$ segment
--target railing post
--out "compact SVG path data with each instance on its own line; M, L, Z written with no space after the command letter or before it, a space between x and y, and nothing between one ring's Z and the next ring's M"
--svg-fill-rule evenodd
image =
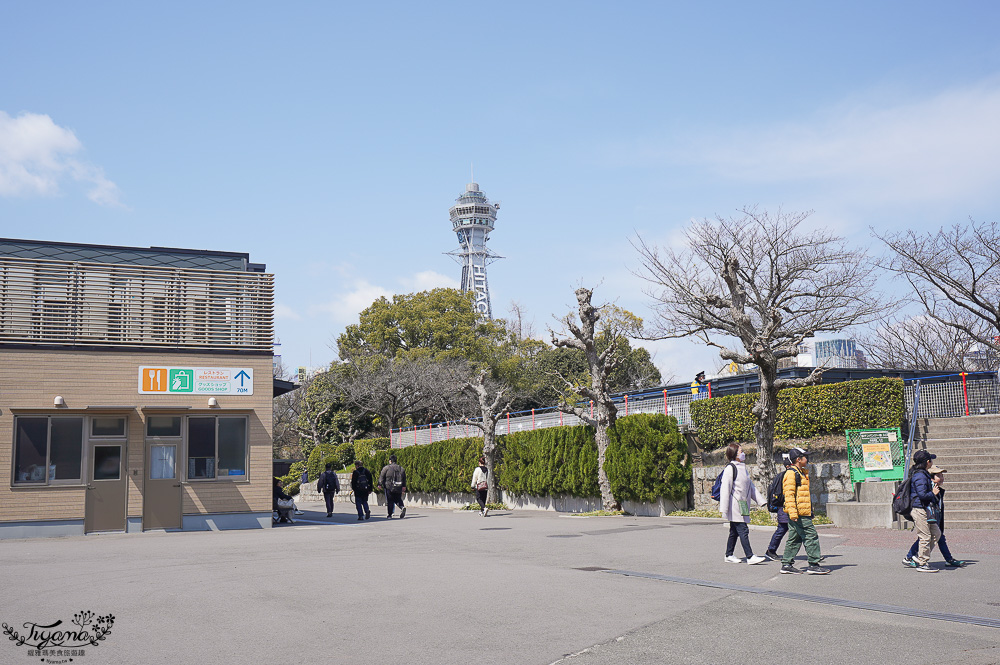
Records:
M446 439L450 440L450 421L446 421Z
M432 423L430 424L429 425L429 443L433 443L433 423Z
M712 383L710 382L708 382L708 398L712 398Z
M961 372L964 399L965 411L965 415L968 416L969 414L968 400L967 383L967 372Z
M413 443L415 446L417 442L416 427L414 424L412 429L413 433Z
M627 393L624 397L625 412L625 416L628 416L628 395Z
M594 404L592 399L590 402L590 415L592 419L594 416Z
M663 396L664 408L663 406L664 411L664 415L668 415L667 396L667 391L663 389Z
M560 409L559 414L560 422L560 426L563 426L563 413Z
M919 409L919 402L920 380L916 379L914 386L914 394L913 407L911 415L910 432L906 447L904 450L904 479L908 476L910 465L910 461L914 444L917 420Z
M509 436L510 432L510 413L509 410L506 416L507 424L507 433Z
M534 407L531 411L532 417L532 430L536 429L535 428L535 410Z

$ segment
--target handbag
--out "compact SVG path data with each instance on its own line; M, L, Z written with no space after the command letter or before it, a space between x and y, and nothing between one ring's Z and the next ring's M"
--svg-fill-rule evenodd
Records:
M291 509L294 505L294 501L291 499L282 499L278 498L276 504L279 509Z
M749 516L750 512L749 505L747 500L737 500L740 515L745 516Z
M485 481L480 481L477 485L476 487L477 491L486 490L488 489L488 483Z

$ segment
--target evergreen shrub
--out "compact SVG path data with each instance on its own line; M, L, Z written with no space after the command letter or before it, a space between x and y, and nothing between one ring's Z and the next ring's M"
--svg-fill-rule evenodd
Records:
M581 497L592 497L600 495L597 477L597 451L593 429L587 426L571 426L518 432L499 437L502 459L498 474L499 484L506 491L515 495L548 496L567 495Z
M848 429L893 428L901 426L904 416L903 382L899 379L883 377L780 390L778 394L778 410L774 436L781 438L807 438L823 434L842 433ZM734 442L754 441L753 426L757 420L751 411L758 398L758 394L744 394L694 401L690 407L692 420L698 430L699 438L706 449L715 449Z
M375 450L388 450L390 447L390 439L384 438L375 438L358 440L354 441L355 459L360 459L368 465Z
M355 446L350 442L345 442L335 447L335 452L337 459L336 468L341 469L345 468L353 464L356 458L355 455Z
M370 468L377 483L379 474L384 466L388 464L389 455L395 453L399 463L406 473L408 491L432 493L440 492L451 493L468 493L472 491L470 486L472 474L482 453L482 439L475 437L446 440L423 446L410 446L405 448L392 450L376 450L371 459Z
M619 501L655 502L661 497L676 500L685 496L691 486L691 461L687 451L687 445L679 431L676 418L659 414L635 414L617 420L614 428L609 431L610 438L605 457L605 469L608 475L614 497Z

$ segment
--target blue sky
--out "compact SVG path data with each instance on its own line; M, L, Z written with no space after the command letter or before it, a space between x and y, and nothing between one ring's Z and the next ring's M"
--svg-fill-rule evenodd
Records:
M247 252L276 275L276 323L285 365L322 365L336 357L331 342L377 296L458 284L459 267L444 253L455 248L447 211L470 178L470 163L485 194L503 202L490 246L505 258L489 267L494 315L504 316L511 301L520 302L540 335L572 307L575 287L597 285L595 300L613 301L643 317L650 312L629 237L673 244L690 219L734 214L743 205L815 211L811 223L831 228L861 246L873 245L868 230L931 229L972 218L995 220L1000 199L1000 41L996 36L1000 6L994 2L436 3L5 3L0 6L0 226L5 237L145 246L159 245ZM687 340L649 343L660 369L683 380L720 365L715 352Z

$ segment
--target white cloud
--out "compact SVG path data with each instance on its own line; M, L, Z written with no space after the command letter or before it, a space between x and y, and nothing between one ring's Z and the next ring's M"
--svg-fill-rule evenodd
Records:
M295 310L288 306L277 302L274 307L274 313L275 319L282 319L296 321L303 319Z
M923 201L946 200L993 190L1000 173L1000 98L1000 81L993 80L971 87L949 90L925 99L879 106L869 103L843 103L808 120L781 126L738 131L725 138L699 140L685 150L689 160L702 162L728 177L753 183L808 181L841 184L845 189L869 199Z
M310 306L308 311L310 315L327 314L332 322L341 325L345 325L357 320L358 314L381 296L391 298L393 292L380 286L371 284L366 280L359 278L353 280L330 300Z
M100 167L75 159L74 155L83 149L82 144L71 130L56 125L48 115L24 112L14 118L0 110L0 196L54 196L59 194L61 183L68 178L90 187L86 197L98 204L108 206L121 206L118 186L108 179Z
M434 271L423 271L411 276L400 278L399 282L407 293L424 291L436 288L453 288L458 289L460 286L458 280L441 274Z

